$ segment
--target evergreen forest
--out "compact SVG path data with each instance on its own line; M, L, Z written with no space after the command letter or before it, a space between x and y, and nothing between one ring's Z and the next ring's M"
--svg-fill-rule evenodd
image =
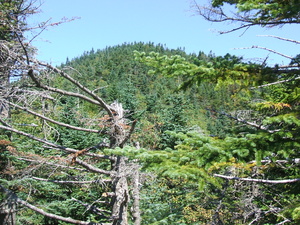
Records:
M300 224L300 68L299 56L290 56L290 64L270 66L266 63L250 62L229 53L223 56L203 52L188 54L182 49L171 49L162 44L138 42L109 46L104 49L92 49L56 67L35 58L35 48L27 44L24 34L29 29L25 19L38 11L34 1L0 0L0 94L0 225L29 224L61 225L74 224L133 225L194 224L228 225L235 224ZM271 26L299 23L300 5L295 1L283 1L243 0L230 1L214 0L209 7L198 7L199 15L208 21L235 19L221 11L224 4L234 5L238 9L240 26L226 32L232 32L252 26ZM278 37L273 37L299 45L299 41ZM53 25L44 23L45 27Z

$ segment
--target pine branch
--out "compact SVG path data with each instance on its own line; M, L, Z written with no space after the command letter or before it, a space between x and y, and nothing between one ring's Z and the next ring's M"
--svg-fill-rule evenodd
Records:
M204 6L200 6L197 2L198 1L194 0L193 5L196 9L195 11L206 20L212 22L226 22L237 23L241 24L237 27L226 31L219 31L220 34L224 34L233 32L242 29L246 29L255 26L269 27L282 26L286 24L299 24L300 20L297 18L292 19L290 18L286 20L287 19L280 19L260 20L256 20L257 15L253 14L245 13L235 13L231 12L232 16L225 14L221 7Z
M272 180L258 179L248 178L244 178L229 176L222 175L218 174L214 174L213 176L218 177L229 180L235 180L251 182L263 183L274 184L281 184L292 183L299 182L300 180L300 178L293 179L279 180Z

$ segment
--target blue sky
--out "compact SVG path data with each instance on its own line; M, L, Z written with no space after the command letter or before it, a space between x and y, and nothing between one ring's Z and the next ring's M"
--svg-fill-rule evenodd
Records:
M47 20L51 18L51 22L56 22L64 18L80 17L80 19L47 29L42 34L37 37L33 43L38 49L38 59L55 64L59 64L66 61L67 56L70 59L82 55L84 51L90 51L93 47L95 50L124 43L130 43L136 41L160 43L165 45L169 48L184 48L186 52L190 53L202 51L208 54L211 50L215 55L224 55L228 53L244 57L247 60L262 60L268 56L269 57L268 64L285 64L290 61L284 58L266 51L257 49L244 49L236 50L236 48L245 48L256 45L272 49L287 55L294 56L300 53L298 45L268 37L262 37L257 35L274 35L292 39L299 40L300 32L299 26L287 26L280 28L265 29L263 28L251 28L245 33L239 31L229 34L219 35L215 30L227 30L234 27L234 24L217 24L206 21L199 16L195 15L191 8L191 0L175 0L171 1L167 0L40 0L44 2L41 7L41 13L31 18L30 23L35 24ZM206 3L206 0L198 0L199 3Z

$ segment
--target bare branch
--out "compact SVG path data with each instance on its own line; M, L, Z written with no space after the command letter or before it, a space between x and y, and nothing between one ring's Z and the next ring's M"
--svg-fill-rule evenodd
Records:
M218 174L214 174L213 176L218 177L225 179L232 180L237 180L251 182L263 183L276 184L281 184L292 183L299 182L300 180L300 178L293 179L279 180L272 180L258 179L248 178L244 178L229 176L222 175Z
M56 88L51 87L43 84L34 76L33 71L34 70L29 70L28 73L29 77L35 82L36 86L45 90L46 90L57 93L64 95L80 98L81 99L96 105L102 106L101 105L99 102L84 95L79 93L71 92Z
M75 161L77 164L82 166L92 172L103 174L110 175L113 173L111 171L103 170L95 167L83 161L78 159L77 157L75 160Z
M89 211L93 211L92 212L105 217L107 218L109 217L104 216L103 212L104 213L110 214L112 212L105 210L103 210L93 205L88 204L81 201L72 197L71 199L77 202L85 207L87 207L85 208Z
M300 41L298 41L290 39L277 36L273 35L259 35L257 36L265 37L269 37L276 38L277 39L286 41L298 44L300 44Z
M17 200L18 203L23 205L32 210L44 216L54 219L70 223L74 224L85 225L100 225L99 223L87 222L83 221L75 220L71 218L68 218L64 217L54 214L45 212L44 210L37 207L19 198Z
M279 84L289 82L291 81L300 79L300 76L294 78L283 80L277 81L275 82L262 85L256 87L252 87L249 89L253 89L265 87Z
M74 126L57 121L40 114L33 111L25 107L20 106L11 102L5 100L1 100L12 106L22 110L40 118L55 124L72 129L80 131L90 132L95 133L101 133L101 131L99 130L85 128L79 127Z
M124 139L120 145L120 147L123 147L126 142L130 139L130 137L133 132L135 128L135 126L137 122L137 120L134 120L128 134Z
M238 48L234 48L235 50L244 49L253 49L253 48L265 50L273 53L284 57L289 59L293 59L293 57L283 54L274 50L263 47L257 46L251 46L253 47Z
M90 153L89 150L94 149L105 147L109 147L108 143L102 142L100 143L99 144L86 149L84 150L86 150L83 155L95 158L103 159L107 159L111 161L115 161L116 159L116 157L112 156L96 154L94 153ZM62 149L58 147L54 147L45 145L45 146L42 147L56 150L62 150ZM72 152L70 153L75 153L75 154L83 150L76 150L76 152Z
M69 75L63 71L58 69L59 68L54 67L51 65L46 63L38 62L38 64L46 67L52 70L56 73L60 74L61 76L65 78L78 87L83 91L89 95L94 99L99 102L99 103L107 112L112 118L113 116L113 114L110 108L100 97L95 94L90 90L83 85L78 81L74 79Z
M59 164L57 163L53 163L43 160L38 160L25 158L21 157L23 158L18 158L19 160L23 160L29 162L40 164L44 164L53 166L58 167L64 168L67 169L72 169L84 172L87 172L88 170L80 168L64 165Z
M293 68L297 68L300 66L296 65L281 65L277 68L282 69L286 69Z
M93 181L72 181L52 180L36 177L30 177L33 179L41 181L56 183L61 184L93 184L102 183L111 182L111 179L91 180Z
M27 137L31 139L45 144L57 149L72 153L76 153L80 151L75 149L65 147L60 145L55 144L46 140L39 138L33 135L13 128L1 125L0 124L0 129L4 129L21 135ZM97 158L107 159L111 160L115 160L114 159L113 157L103 155L95 154L87 152L85 155Z
M243 25L239 27L226 31L219 31L220 34L225 34L233 32L246 28L247 29L251 27L251 26L255 26L255 24L245 24L247 25Z
M252 48L262 49L268 51L279 55L289 59L293 59L293 57L289 56L286 55L281 53L274 50L263 47L257 46L252 46Z
M1 122L4 126L8 127L12 127L2 119L0 117L0 124Z
M241 123L248 125L252 127L254 127L260 130L263 130L269 133L274 133L280 131L280 129L272 130L270 130L266 127L262 125L261 125L251 122L241 119L240 119L229 114L224 112L219 112L215 110L212 109L208 109L206 110L211 111L217 113L221 115L224 115L228 117L229 118Z
M8 192L13 194L16 202L38 213L44 216L54 219L70 223L74 224L85 225L101 225L101 223L86 222L86 221L75 220L71 218L68 218L54 214L45 212L44 210L37 207L23 200L18 197L11 191L5 188L4 186L0 185L0 188L2 192ZM103 223L102 225L104 225Z
M52 27L60 25L64 23L70 22L81 18L79 17L73 17L70 19L64 18L60 21L59 22L49 23L51 19L51 18L44 22L40 24L39 24L35 27L31 27L26 29L26 31L38 29L40 29L40 31L29 40L29 44L30 43L37 37L45 30L49 27Z
M293 222L289 219L285 219L285 220L281 222L276 224L277 225L282 225L283 224Z
M279 164L286 163L291 163L300 164L300 158L294 158L296 159L288 160L277 160L273 162L277 163L281 163ZM259 162L264 163L270 163L274 161L269 160L262 160ZM256 162L255 160L253 161L248 162L251 164L251 163L255 163Z

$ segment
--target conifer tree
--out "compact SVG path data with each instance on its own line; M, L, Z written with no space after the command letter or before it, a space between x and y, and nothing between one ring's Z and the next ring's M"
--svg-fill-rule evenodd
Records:
M252 63L244 63L237 58L228 55L223 58L215 57L209 61L197 61L191 62L180 56L169 56L153 52L149 54L142 52L135 52L137 59L152 68L149 73L158 73L170 77L181 77L183 81L179 88L183 90L209 82L215 84L215 91L226 87L235 103L239 102L234 108L226 111L211 107L207 110L216 117L223 116L235 122L232 133L221 142L210 142L194 150L202 152L196 158L197 164L193 162L195 158L184 152L195 146L196 141L181 134L177 135L184 140L177 140L175 148L177 151L182 149L183 155L176 152L176 156L182 156L177 162L181 162L184 167L175 171L181 163L169 163L177 157L160 156L160 164L169 165L169 169L163 170L162 173L171 178L180 177L180 172L184 171L188 175L195 174L205 167L202 177L212 175L220 179L211 187L209 178L203 179L199 184L208 194L203 199L213 195L214 203L199 209L203 212L211 214L210 224L231 224L238 220L240 223L261 224L287 223L296 225L299 221L299 193L296 189L299 181L299 138L297 134L299 130L299 96L298 92L299 80L299 65L297 61L297 56L288 58L292 59L290 65L270 67ZM209 21L218 22L231 20L242 23L236 28L232 28L229 32L255 25L270 26L299 23L299 3L292 1L249 1L213 1L211 7L196 5L201 15ZM238 11L231 17L225 14L224 2L236 6ZM278 37L273 37L281 40L299 44L299 41ZM193 215L199 208L190 208L189 215ZM193 170L188 167L196 164L201 168ZM273 50L263 48L281 55L286 56ZM200 144L202 139L198 137ZM187 179L192 180L192 176ZM284 189L284 194L280 195ZM154 167L155 163L150 165Z

